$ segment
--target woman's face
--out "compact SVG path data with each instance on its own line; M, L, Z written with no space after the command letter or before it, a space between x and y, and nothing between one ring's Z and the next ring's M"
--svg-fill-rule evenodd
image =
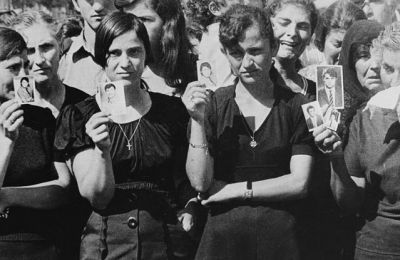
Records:
M276 56L279 58L296 60L302 53L307 45L309 44L311 37L311 28L310 15L304 8L297 5L291 4L286 4L279 10L277 12L275 16L271 18L272 23L274 31L274 35L279 41L279 48L278 52Z
M53 79L57 78L57 73L59 64L60 48L55 36L55 32L46 24L42 23L37 23L30 27L20 30L20 32L24 37L27 42L28 52L28 56L30 63L30 74L34 77L35 81L39 85L43 83L48 82L49 79Z
M234 75L237 75L243 84L251 85L266 80L269 74L272 62L272 51L269 37L266 38L261 35L259 26L258 24L254 24L246 30L236 46L229 49L225 49L226 55Z
M393 50L387 49L385 48L382 53L382 63L380 75L381 75L381 79L383 84L385 88L392 87L399 87L400 85L400 51L398 50Z
M382 83L380 75L380 71L381 61L379 57L375 54L372 46L369 52L369 55L365 55L365 57L362 57L355 62L355 69L358 80L361 86L369 90L369 91L378 90L382 87Z
M327 35L325 39L324 52L325 59L327 63L328 64L332 65L333 64L337 64L342 45L343 40L345 33L345 31L340 29L332 29Z
M139 0L123 8L125 12L131 13L135 15L142 21L145 26L148 33L152 51L152 55L156 62L160 60L161 54L161 36L163 28L163 21L159 15L151 8L150 1L146 0Z
M138 37L135 31L131 30L115 38L109 48L108 52L107 63L105 69L106 75L111 81L122 80L128 81L130 83L137 81L139 81L144 69L145 63L145 57L146 57L144 44Z
M22 79L21 86L26 88L27 87L29 86L29 82L27 80L23 80Z
M211 75L211 69L209 67L205 66L203 66L201 72L201 73L204 77L209 78Z
M6 60L0 62L0 99L10 99L14 98L13 78L17 76L24 76L28 75L29 63L26 52L25 50L22 54L13 56Z

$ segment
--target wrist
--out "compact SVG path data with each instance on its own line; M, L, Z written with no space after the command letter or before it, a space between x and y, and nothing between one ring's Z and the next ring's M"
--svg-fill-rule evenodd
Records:
M246 181L245 184L245 188L243 194L242 192L242 197L244 201L251 201L253 198L253 191L252 182L250 181Z

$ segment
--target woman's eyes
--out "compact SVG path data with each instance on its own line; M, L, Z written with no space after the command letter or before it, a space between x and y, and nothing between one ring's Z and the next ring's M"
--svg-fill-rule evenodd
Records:
M384 70L389 74L393 73L394 71L393 67L389 66L384 64L383 67Z

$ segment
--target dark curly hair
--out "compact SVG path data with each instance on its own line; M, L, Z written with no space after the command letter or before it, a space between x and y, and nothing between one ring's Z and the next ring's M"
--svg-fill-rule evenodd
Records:
M27 49L27 46L23 38L20 34L13 30L5 27L0 27L0 61L3 61L9 59L14 56L17 55L21 54L23 51Z
M219 38L221 43L224 48L231 48L237 45L240 40L247 29L251 27L254 24L258 24L260 29L261 36L264 38L269 38L271 48L276 47L277 42L275 41L273 32L272 25L267 12L259 8L251 6L241 5L233 5L220 19L220 32Z

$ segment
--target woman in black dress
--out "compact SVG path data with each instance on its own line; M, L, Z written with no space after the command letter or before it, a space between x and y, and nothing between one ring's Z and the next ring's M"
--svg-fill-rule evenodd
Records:
M268 16L262 10L249 6L235 5L221 18L220 33L220 40L233 71L239 78L236 85L219 89L211 97L199 82L189 83L183 99L191 117L191 134L186 168L193 187L205 197L202 203L210 207L210 213L196 257L198 259L299 259L299 249L296 234L296 211L302 208L299 199L306 197L308 184L313 161L312 152L312 143L300 105L306 102L306 98L278 85L270 73L272 57L277 48Z
M19 105L13 100L5 101L0 107L0 140L1 145L0 166L0 179L5 180L1 183L0 196L0 209L9 208L9 214L7 218L0 221L0 259L74 259L77 255L77 247L74 248L74 240L71 232L76 230L72 215L80 215L65 207L70 201L69 193L66 188L69 184L70 176L68 169L64 163L53 163L56 159L53 153L53 146L56 118L61 108L69 104L83 100L87 95L80 91L63 85L57 76L57 72L60 50L56 37L55 25L52 17L43 13L35 12L27 12L19 15L12 22L13 26L26 37L29 52L28 56L24 38L14 31L4 29L0 34L3 39L9 37L8 41L3 42L0 48L9 48L9 53L8 69L14 72L14 76L25 76L28 69L36 84L35 93L35 105ZM2 72L2 84L8 81ZM8 83L8 88L12 89L12 81ZM5 99L11 97L6 95Z
M141 80L141 75L146 64L151 62L150 44L145 27L132 13L115 12L104 18L100 25L96 35L95 56L96 62L102 66L109 81L121 81L124 87L127 113L123 115L109 116L100 110L98 96L89 98L82 102L68 107L63 111L59 120L56 138L56 148L64 153L78 184L81 195L89 200L94 210L87 223L82 237L81 248L81 259L180 259L188 256L176 255L176 242L170 228L177 223L177 208L182 207L194 195L190 193L190 185L184 172L185 148L187 146L186 135L187 112L179 99L156 93L149 93L146 89L146 83Z

